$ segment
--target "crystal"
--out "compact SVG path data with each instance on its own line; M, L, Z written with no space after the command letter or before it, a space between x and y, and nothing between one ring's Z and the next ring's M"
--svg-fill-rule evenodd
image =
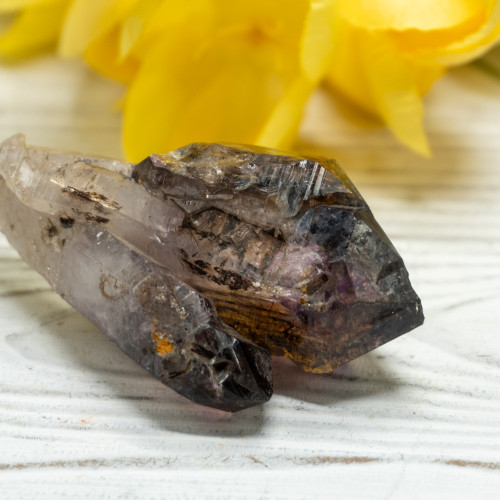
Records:
M130 357L165 384L192 401L226 411L235 411L266 402L272 394L271 360L269 352L243 338L233 329L221 321L212 303L191 287L134 249L106 228L114 227L110 211L123 211L121 222L132 238L134 223L110 196L124 204L128 198L127 186L136 184L114 172L123 166L119 163L79 157L24 147L22 136L3 144L0 155L0 228L25 260L45 277L60 295L96 325ZM131 217L136 206L142 213L144 198L131 201ZM102 178L106 194L98 193L92 185ZM85 192L74 186L84 187Z
M352 183L334 161L312 159L255 147L214 144L193 144L163 155L153 154L137 165L105 158L75 155L26 146L22 135L4 142L0 151L0 226L16 249L71 304L89 318L136 361L175 390L197 402L231 411L265 401L271 394L270 354L288 357L308 371L327 372L419 326L423 321L422 305L411 285L402 260Z

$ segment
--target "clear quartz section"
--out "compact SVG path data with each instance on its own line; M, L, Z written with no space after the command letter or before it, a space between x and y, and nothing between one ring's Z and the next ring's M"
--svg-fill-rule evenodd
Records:
M122 238L149 237L157 221L154 216L143 215L149 221L147 230L139 226L138 217L128 220L126 213L136 209L144 215L143 199L131 199L123 215L118 205L127 201L127 185L138 187L126 176L131 166L114 161L76 157L35 149L25 148L22 137L16 137L2 145L0 155L0 228L25 260L45 277L60 295L95 324L126 353L153 375L180 394L198 403L227 411L235 411L268 401L272 393L270 353L246 340L221 321L212 303L191 287L136 251L113 233L110 227L126 226L119 234ZM81 187L92 200L86 199Z

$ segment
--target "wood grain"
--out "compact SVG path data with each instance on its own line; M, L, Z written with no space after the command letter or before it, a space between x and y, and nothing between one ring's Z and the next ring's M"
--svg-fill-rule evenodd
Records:
M320 91L311 100L298 146L301 150L336 157L361 190L378 219L404 257L427 318L424 326L326 376L307 375L286 360L275 360L275 395L269 404L231 416L192 405L153 380L109 342L93 326L51 291L46 283L20 260L14 250L0 236L0 498L264 498L499 498L500 485L500 81L475 66L452 72L436 85L427 101L427 126L435 155L427 161L398 146L386 130L356 125L344 118L345 108ZM61 62L47 57L28 65L0 69L0 138L25 131L29 143L120 156L120 116L111 106L122 97L123 88L94 75L77 62Z

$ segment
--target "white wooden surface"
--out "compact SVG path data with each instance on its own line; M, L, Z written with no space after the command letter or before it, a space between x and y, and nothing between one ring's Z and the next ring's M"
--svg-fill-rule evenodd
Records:
M307 498L500 498L500 82L473 66L451 73L435 87L428 99L428 126L434 150L433 160L424 160L398 146L384 129L361 129L338 117L345 111L320 93L311 101L302 136L302 148L336 157L352 177L404 257L427 317L425 326L325 376L306 375L289 362L275 361L275 394L269 404L231 416L192 405L147 376L82 317L56 296L42 279L19 259L16 253L0 236L0 499L9 498ZM25 131L29 143L120 156L120 118L110 103L119 100L123 89L96 76L76 62L60 62L47 58L22 66L0 69L0 138Z

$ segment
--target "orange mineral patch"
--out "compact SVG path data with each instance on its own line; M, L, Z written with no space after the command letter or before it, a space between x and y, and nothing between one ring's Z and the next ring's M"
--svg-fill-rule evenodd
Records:
M170 353L174 349L174 345L170 342L156 333L155 332L152 336L155 343L155 348L158 353L158 354L163 355Z

